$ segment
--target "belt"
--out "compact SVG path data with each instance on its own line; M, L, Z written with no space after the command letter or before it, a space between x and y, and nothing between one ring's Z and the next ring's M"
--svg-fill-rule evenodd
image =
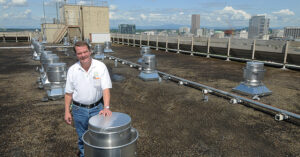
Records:
M103 104L103 96L101 99L96 102L92 104L84 104L77 102L73 100L73 104L77 106L78 106L90 109L91 108L95 107L96 105L97 107L100 102Z

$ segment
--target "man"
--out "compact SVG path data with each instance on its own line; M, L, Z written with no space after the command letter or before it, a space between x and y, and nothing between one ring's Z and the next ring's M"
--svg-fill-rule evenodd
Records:
M89 118L97 114L102 114L105 116L111 116L112 112L109 110L110 98L110 88L112 88L112 84L110 78L109 73L104 63L97 60L91 59L91 53L89 45L85 42L80 41L75 44L74 49L76 56L79 61L70 67L67 74L67 78L65 92L65 119L66 123L70 125L72 121L72 117L73 114L74 123L78 137L78 145L80 153L80 156L84 156L84 150L82 138L83 133L88 129L88 122ZM70 111L70 106L73 99L72 108L72 115Z

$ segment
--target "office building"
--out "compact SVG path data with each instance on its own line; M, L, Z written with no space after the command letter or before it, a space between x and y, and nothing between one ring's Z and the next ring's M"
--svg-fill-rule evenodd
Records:
M200 14L193 14L191 18L191 28L190 32L195 35L197 34L197 29L200 29Z
M118 29L118 33L125 34L135 34L136 32L136 28L134 24L119 24Z
M285 27L284 30L284 37L286 38L295 39L299 39L300 37L300 27Z
M266 18L264 15L261 15L257 16L252 16L250 20L249 21L249 25L248 38L251 39L261 39L268 40L268 35L269 25L270 19Z

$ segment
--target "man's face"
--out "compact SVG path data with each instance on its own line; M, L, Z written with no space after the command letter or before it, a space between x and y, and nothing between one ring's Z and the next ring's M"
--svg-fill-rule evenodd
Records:
M91 57L89 56L91 56L91 52L89 51L87 46L77 46L75 47L77 59L79 60L81 64L86 64L90 62L91 61Z

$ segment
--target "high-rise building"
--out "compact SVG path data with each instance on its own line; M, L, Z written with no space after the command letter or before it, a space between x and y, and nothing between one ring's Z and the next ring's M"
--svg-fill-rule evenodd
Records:
M260 15L256 16L252 16L250 20L249 21L249 25L248 38L251 39L264 39L268 40L268 35L269 25L270 19L267 18L263 15Z
M284 30L284 37L287 38L295 39L300 38L300 27L285 27Z
M191 18L191 30L190 30L192 34L196 35L197 33L197 29L200 29L200 14L193 14Z
M118 33L125 34L135 34L136 33L136 29L134 24L119 24L118 29Z

